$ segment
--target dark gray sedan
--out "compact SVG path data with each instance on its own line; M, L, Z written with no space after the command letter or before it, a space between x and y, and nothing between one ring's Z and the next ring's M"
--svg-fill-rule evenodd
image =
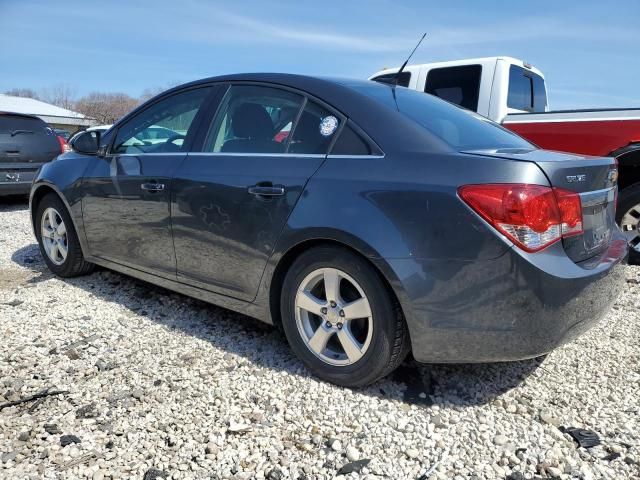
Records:
M622 283L621 264L627 253L626 241L615 225L616 165L612 158L588 158L541 150L490 121L431 96L398 87L371 82L325 79L283 74L250 74L211 78L174 88L143 104L103 135L89 131L74 142L75 150L42 167L30 191L33 226L44 258L51 271L64 278L87 273L97 264L280 326L296 354L318 376L341 385L367 385L398 367L410 350L420 362L478 362L522 359L539 356L584 332L608 311Z

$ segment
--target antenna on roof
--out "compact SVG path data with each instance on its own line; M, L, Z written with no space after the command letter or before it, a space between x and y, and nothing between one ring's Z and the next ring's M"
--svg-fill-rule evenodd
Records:
M426 36L427 33L425 32L420 39L406 60L402 65L396 74L395 78L395 82L394 85L397 86L400 75L401 74L411 58Z

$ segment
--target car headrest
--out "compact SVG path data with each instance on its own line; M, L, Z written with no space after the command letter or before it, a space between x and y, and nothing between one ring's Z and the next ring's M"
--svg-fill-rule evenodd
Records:
M233 112L231 126L236 137L250 139L271 139L274 134L274 128L273 123L269 115L263 106L255 103L243 103Z

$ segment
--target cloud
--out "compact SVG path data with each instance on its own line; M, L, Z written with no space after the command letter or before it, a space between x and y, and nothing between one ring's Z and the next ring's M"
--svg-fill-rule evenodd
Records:
M379 19L372 20L370 29L379 33L359 35L332 30L328 27L322 29L299 22L294 25L282 21L236 13L228 9L224 10L217 6L205 13L201 10L210 6L195 1L193 11L199 10L198 18L193 18L189 29L174 29L174 35L188 39L219 44L233 42L247 44L280 43L283 47L301 46L332 50L369 53L400 52L409 52L422 33L419 28L413 28L411 20L400 31L409 32L399 36L382 29L384 22L378 23ZM428 49L441 49L482 45L503 45L507 43L553 40L612 41L640 41L640 33L637 29L608 28L601 25L569 24L558 19L540 16L521 19L516 22L505 22L475 26L452 27L422 23L420 28L427 28L427 37L422 47ZM211 18L215 18L215 27L211 28Z

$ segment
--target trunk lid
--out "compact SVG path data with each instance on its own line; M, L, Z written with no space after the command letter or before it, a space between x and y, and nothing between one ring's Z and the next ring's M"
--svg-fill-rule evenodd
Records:
M615 206L617 186L617 169L615 159L608 157L593 157L542 150L501 149L499 150L477 150L463 152L476 155L503 158L512 160L533 162L543 171L552 186L579 193L581 198L584 234L563 238L562 242L567 255L575 262L585 261L606 249L616 226L615 221Z

